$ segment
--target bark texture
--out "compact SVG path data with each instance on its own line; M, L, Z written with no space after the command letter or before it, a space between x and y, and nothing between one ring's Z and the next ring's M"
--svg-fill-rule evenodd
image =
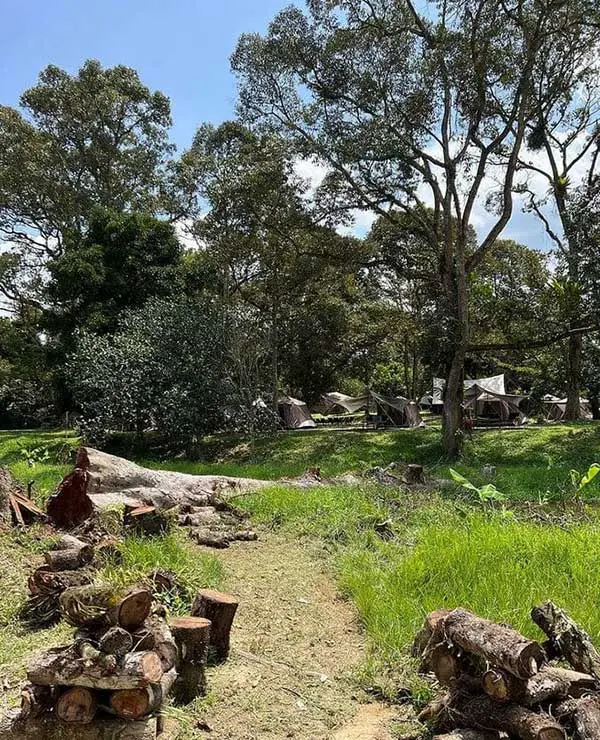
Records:
M239 602L232 595L205 588L198 593L193 603L191 612L194 617L202 617L210 621L209 658L218 662L223 661L228 657L230 646L230 633Z
M205 670L211 624L208 619L196 617L172 618L170 625L178 649L177 678L174 689L174 695L178 704L188 704L195 698L204 694L206 689Z
M600 737L600 699L597 697L591 697L580 701L573 715L573 719L577 737L581 740L598 740Z
M526 681L521 681L507 672L497 668L488 670L483 677L484 692L497 701L517 701L526 706L531 707L549 701L556 701L570 697L575 698L583 696L586 692L593 691L596 685L595 679L591 675L553 666L545 666L535 675Z
M112 692L109 698L110 711L119 717L132 720L137 720L153 712L158 712L166 701L171 691L177 676L176 669L172 669L164 674L159 683L153 684L145 688L124 690Z

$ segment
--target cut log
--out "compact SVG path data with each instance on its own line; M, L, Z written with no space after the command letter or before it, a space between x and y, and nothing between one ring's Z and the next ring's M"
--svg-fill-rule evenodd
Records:
M228 548L233 540L230 533L223 531L214 531L205 527L201 527L197 528L193 528L189 530L189 536L193 539L200 545L217 549L224 549Z
M524 705L530 707L552 700L556 701L570 697L577 698L595 689L596 683L594 678L587 674L552 666L543 666L538 673L526 681L521 680L501 669L495 668L489 670L484 673L482 681L484 690L486 694L497 701L514 701Z
M183 526L199 527L208 526L221 523L222 521L221 514L213 507L200 507L200 512L179 515L178 519L179 523Z
M117 660L115 656L104 653L99 650L90 642L86 639L80 640L74 643L74 647L80 657L87 662L97 664L107 672L114 673L117 667Z
M129 631L136 630L150 614L152 603L152 596L149 590L142 588L133 590L126 594L116 593L109 588L90 586L66 589L60 596L60 602L64 617L72 625L78 627L106 627L114 625L118 625Z
M177 657L177 647L174 638L166 621L158 615L151 615L145 620L144 624L133 633L133 637L134 645L136 650L153 650L160 656L163 669L166 672L170 671L176 663Z
M159 509L167 509L184 504L207 506L215 504L215 490L221 487L233 490L255 490L269 485L269 481L213 476L198 476L170 471L146 469L129 461L91 448L81 447L77 453L76 469L64 479L54 495L49 498L47 512L57 526L71 528L81 523L91 515L93 507L102 508L107 506L120 505L137 507L144 506L153 506Z
M443 628L448 639L454 644L466 651L484 658L491 663L503 668L519 678L526 679L535 674L546 659L540 644L526 638L512 628L494 623L462 609L455 609L443 620Z
M88 570L53 571L49 566L41 566L32 573L28 580L28 588L31 594L44 594L53 593L58 595L68 588L90 584L93 580L94 576L92 572Z
M588 634L580 627L561 609L552 602L548 601L532 610L531 616L533 620L548 637L557 653L570 663L575 670L590 674L600 681L600 655L593 644Z
M81 550L73 549L63 550L52 550L45 553L44 557L48 565L52 570L57 571L75 570L85 565L89 560L82 558Z
M598 740L600 737L600 699L597 697L589 697L580 701L573 715L573 718L576 734L579 740Z
M472 697L464 696L452 703L450 710L454 723L462 726L488 730L500 730L524 740L566 740L566 734L562 726L550 716L541 712L534 712L529 709L513 703L504 704L498 703L486 696Z
M160 681L163 673L159 656L153 652L136 652L127 654L114 673L110 673L96 662L87 661L81 658L72 645L68 647L55 648L36 656L30 661L27 672L28 680L35 684L46 685L80 686L97 689L118 689L139 688Z
M407 485L424 484L424 471L422 465L413 464L409 464L405 469L403 476L403 480Z
M50 709L54 703L54 689L50 686L41 686L33 684L26 684L21 691L21 703L20 718L25 719L29 717L37 717Z
M149 717L136 722L114 719L98 719L87 725L68 724L58 721L53 714L44 715L38 718L31 718L24 720L19 720L15 713L6 715L0 722L0 740L67 740L123 740L156 740L157 732L157 717Z
M124 519L124 524L136 532L149 536L156 536L164 534L171 528L172 523L172 519L165 509L161 510L153 506L137 506L135 507L126 507L126 511Z
M118 626L115 626L110 628L99 637L98 642L99 649L103 652L110 655L121 657L125 655L133 649L133 638L131 634L123 628Z
M92 545L74 536L66 534L62 536L51 549L54 551L67 550L75 550L79 551L81 563L86 564L92 561L94 556L94 549Z
M124 719L136 720L154 712L158 712L166 701L178 676L174 668L164 674L160 682L141 689L133 689L116 691L112 692L109 698L109 708L110 712Z
M218 662L226 659L229 653L230 645L230 633L239 602L234 596L209 589L205 589L198 592L193 603L191 611L193 616L208 619L211 623L209 649L209 658Z
M464 672L459 657L444 643L440 643L433 648L428 654L427 659L429 666L442 686L453 686L458 680Z
M501 735L498 731L488 730L460 729L456 729L449 733L445 734L435 735L432 740L500 740Z
M434 631L440 624L443 620L450 612L450 610L442 609L430 613L426 616L422 627L416 636L411 649L411 653L412 657L421 657L426 649Z
M94 719L98 706L97 698L92 690L79 686L74 686L61 692L55 707L56 715L62 722L81 724L88 724Z
M174 689L174 697L179 704L189 704L195 697L204 695L206 688L205 671L211 623L208 619L197 617L181 617L171 619L170 627L178 649L177 672L177 678Z

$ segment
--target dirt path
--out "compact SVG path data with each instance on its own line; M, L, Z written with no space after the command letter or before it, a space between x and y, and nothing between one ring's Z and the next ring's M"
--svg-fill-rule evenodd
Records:
M341 598L332 579L315 553L301 544L267 532L258 542L240 544L220 553L226 572L223 587L241 599L232 634L232 652L228 663L209 670L210 695L204 715L205 732L201 722L196 724L197 737L218 740L264 740L279 738L302 740L337 739L390 740L387 727L394 713L379 704L363 704L366 700L352 676L364 658L364 645L352 606Z

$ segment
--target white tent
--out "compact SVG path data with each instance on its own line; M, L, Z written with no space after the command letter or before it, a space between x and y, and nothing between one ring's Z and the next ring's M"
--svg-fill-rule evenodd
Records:
M559 421L563 419L566 411L567 399L562 399L547 393L542 399L546 412L546 418L550 420ZM591 420L593 416L591 409L590 403L587 399L579 398L579 414L578 418L581 420Z
M507 394L505 390L505 379L504 374L477 379L468 379L464 381L464 393L463 408L473 412L477 418L489 418L498 419L503 422L513 421L518 424L523 424L527 422L527 417L520 408L520 404L525 400L525 396L513 394ZM445 386L445 380L438 378L434 378L433 385L433 405L443 405L443 394Z
M371 391L363 396L353 397L337 392L327 393L322 398L324 404L327 408L329 413L356 413L360 411L364 411L372 415L382 417L383 422L396 426L424 426L417 404L413 401L402 397L388 397Z

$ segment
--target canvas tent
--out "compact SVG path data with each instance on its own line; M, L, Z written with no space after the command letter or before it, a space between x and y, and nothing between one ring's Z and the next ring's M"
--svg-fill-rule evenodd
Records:
M544 405L547 419L554 421L559 421L563 419L566 411L567 399L561 399L550 394L548 394L542 397L542 401ZM580 397L579 410L579 414L578 418L581 420L589 420L593 418L589 401Z
M401 397L389 397L370 391L366 394L358 397L353 397L337 392L328 393L323 396L323 401L329 413L356 413L364 410L368 418L377 419L376 423L392 426L406 426L415 427L424 425L417 405L414 401Z
M316 424L311 415L306 404L302 401L289 396L283 396L278 401L278 411L284 427L288 429L298 429L315 428Z
M528 421L526 414L521 410L520 405L526 400L526 396L506 393L504 374L478 379L468 379L464 381L464 393L463 408L478 419L507 423L523 424ZM434 404L443 405L443 395L445 384L444 379L434 378L433 388Z

